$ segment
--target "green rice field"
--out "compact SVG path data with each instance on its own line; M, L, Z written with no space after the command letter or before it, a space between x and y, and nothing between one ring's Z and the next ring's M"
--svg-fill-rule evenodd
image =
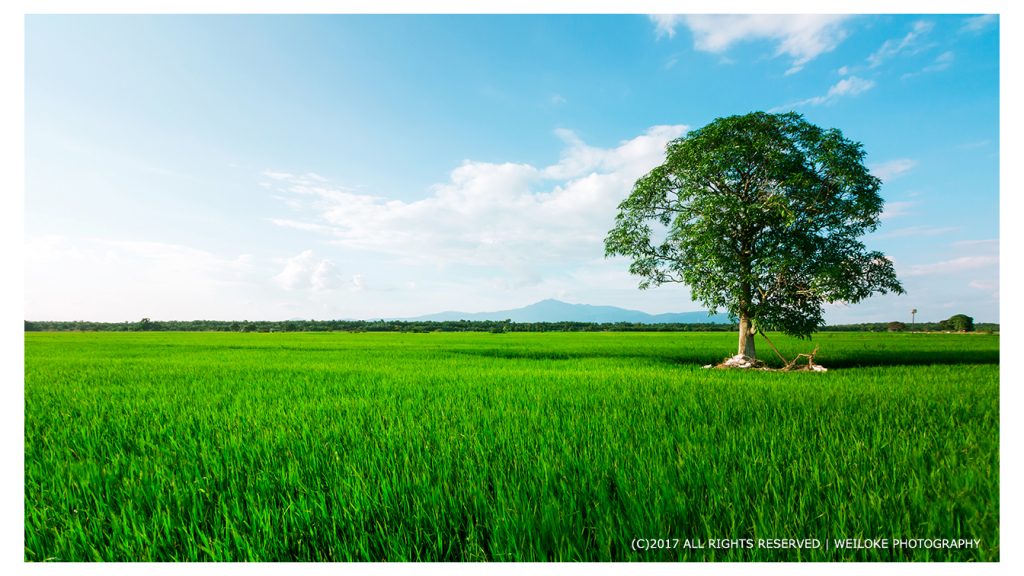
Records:
M817 361L830 369L825 374L702 369L735 352L736 333L269 333L25 333L25 561L999 561L999 335L821 333L810 342L771 336L788 357L820 345ZM773 352L759 339L759 355L772 362Z

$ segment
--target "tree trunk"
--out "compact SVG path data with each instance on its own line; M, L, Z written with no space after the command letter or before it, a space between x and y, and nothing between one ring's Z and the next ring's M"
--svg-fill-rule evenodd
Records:
M739 329L738 354L743 355L753 360L756 359L756 354L754 336L751 320L747 314L744 312L740 314Z

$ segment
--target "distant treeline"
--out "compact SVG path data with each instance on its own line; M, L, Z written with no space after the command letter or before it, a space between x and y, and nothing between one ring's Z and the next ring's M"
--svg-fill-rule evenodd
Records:
M543 322L479 321L460 320L456 321L406 321L390 320L368 321L345 320L227 321L153 321L144 319L138 322L111 323L76 321L25 321L25 331L107 331L118 332L141 331L206 331L229 332L326 332L335 331L358 332L578 332L623 331L671 332L676 331L736 331L736 325L703 323L687 324L653 324L633 323Z
M939 322L919 322L915 324L889 323L867 323L823 326L819 331L868 332L933 332L960 331L949 325L947 321ZM999 332L999 323L973 323L973 329L965 331L984 332ZM892 324L900 324L901 326L895 328Z
M231 321L202 320L188 321L155 321L144 319L137 322L114 323L79 321L25 321L25 331L63 332L69 331L124 332L158 331L267 332L328 332L335 331L358 332L556 332L728 332L737 330L737 324L689 323L646 324L641 323L535 322L489 321L403 321L391 320L369 321L341 320ZM822 331L886 332L891 331L891 323L864 323L821 327ZM939 323L919 323L905 330L924 331L945 331ZM998 331L998 324L979 323L974 326L976 331Z

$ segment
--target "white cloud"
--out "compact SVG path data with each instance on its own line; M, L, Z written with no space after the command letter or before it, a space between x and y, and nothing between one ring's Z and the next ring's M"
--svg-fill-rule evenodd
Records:
M262 175L268 178L279 181L284 180L288 180L296 178L296 175L286 172L279 172L277 171L265 170Z
M286 260L284 268L271 279L283 289L291 291L309 288L315 292L321 292L337 288L340 280L338 276L334 271L335 265L330 260L316 257L312 250L307 250Z
M825 97L826 101L830 101L843 96L849 96L856 95L871 89L875 85L874 81L862 79L856 76L852 76L847 78L842 79L830 88Z
M351 289L358 292L364 290L366 286L365 283L365 277L361 274L356 274L351 278L350 285Z
M976 279L969 282L967 287L982 292L993 301L997 303L999 302L1000 287L997 279L993 278L992 280L980 280Z
M998 251L999 243L999 239L984 239L980 240L967 240L954 242L953 246L964 248L975 248L985 250Z
M310 283L313 291L318 292L329 290L336 286L337 276L334 272L335 266L330 260L322 259L315 267L310 277Z
M966 150L971 149L976 149L988 146L992 142L987 139L983 139L962 143L957 148Z
M412 201L395 200L357 193L347 188L329 185L312 186L299 181L285 182L278 193L291 193L306 204L306 218L278 219L273 221L280 226L325 233L333 243L346 248L391 256L404 261L449 266L457 264L499 266L526 283L536 281L535 264L566 262L583 255L602 255L604 234L613 225L616 205L628 195L635 180L663 161L665 144L685 133L686 126L654 126L641 135L611 148L591 147L570 130L555 131L567 145L558 162L546 167L509 163L465 162L451 172L449 181L433 186L428 197ZM313 255L304 253L292 258L276 280L283 286L291 286L312 271Z
M998 283L999 261L999 245L997 239L957 241L949 244L952 249L946 259L932 263L914 265L900 271L901 276L914 277L924 277L936 275L953 275L962 273L966 271L975 270L970 276L973 283L968 287L981 288L980 283ZM937 288L940 284L932 283L927 285L929 290ZM961 288L965 284L958 284Z
M932 64L922 69L924 73L941 71L946 69L951 65L955 58L955 54L951 51L946 51L936 57Z
M309 260L313 257L313 252L308 250L300 254L287 260L284 268L280 273L273 277L273 281L281 287L287 290L293 290L298 288L308 279L310 268Z
M955 58L955 54L951 51L946 51L935 58L932 63L915 72L909 72L902 75L900 79L905 79L925 74L943 71L949 68L952 64Z
M655 23L655 29L656 37L659 38L666 36L670 38L674 37L675 33L675 29L679 23L683 21L684 16L677 14L661 14L657 15L649 15L650 20Z
M878 238L917 237L923 237L938 236L951 233L960 230L956 227L913 226L898 229L882 233L877 235ZM886 216L883 213L883 218Z
M564 180L584 176L594 173L615 173L638 163L647 165L651 159L657 159L659 164L663 157L665 144L671 140L680 137L686 130L686 126L655 126L650 128L642 135L622 143L618 147L608 149L589 146L572 130L556 128L555 133L568 147L562 152L559 162L542 170L541 175L547 179Z
M917 204L917 202L909 201L896 201L894 202L886 202L882 213L879 218L882 220L886 220L898 217L904 216L910 213L910 209Z
M991 255L978 255L974 256L966 256L938 262L930 264L923 264L910 266L904 274L908 276L916 276L935 275L956 273L961 271L981 268L998 265L999 257Z
M275 218L270 221L276 225L282 227L314 232L329 234L333 232L333 228L327 225L289 219L281 219ZM305 204L298 200L294 199L281 199L290 207L300 209L304 208Z
M916 161L911 159L903 158L889 161L877 164L871 164L869 168L872 174L884 182L888 182L912 170L916 165Z
M961 27L961 32L977 32L989 26L998 22L998 14L986 14L978 16L966 18Z
M933 28L934 24L928 21L916 21L913 25L912 30L900 39L894 39L886 40L875 52L868 56L867 60L870 68L876 68L886 61L900 54L907 53L911 54L919 52L922 48L922 38L928 34Z
M305 184L323 183L328 181L326 178L318 174L311 172L300 175L293 174L293 173L265 170L262 175L273 180L279 181L294 182Z
M188 246L168 243L51 236L37 236L27 239L25 247L26 278L25 314L28 319L124 321L148 317L155 319L244 318L251 314L252 288L260 282L261 268L252 255L244 254L228 257Z
M778 111L789 110L806 106L830 105L835 103L838 99L849 96L854 96L870 90L875 86L875 81L869 80L854 76L842 79L832 86L825 95L813 97L787 105L773 108L772 111Z
M762 40L775 42L775 56L787 55L793 59L787 74L795 73L820 54L831 51L846 38L846 33L840 25L849 17L845 15L776 15L758 14L753 15L655 15L649 16L655 25L656 34L659 38L664 36L673 37L677 26L684 25L693 33L695 49L718 54L726 52L731 46L742 42Z

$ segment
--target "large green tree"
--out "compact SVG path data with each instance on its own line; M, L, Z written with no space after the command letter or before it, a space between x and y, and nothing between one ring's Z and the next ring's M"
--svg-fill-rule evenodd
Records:
M972 317L962 314L956 314L945 320L939 322L940 329L947 330L951 330L961 332L974 332L974 321Z
M692 298L713 312L723 309L739 320L739 353L756 360L754 333L773 330L805 338L823 324L823 304L833 302L857 302L876 292L904 293L891 263L882 253L868 250L859 238L877 227L884 202L879 195L880 181L865 168L863 146L844 137L838 129L821 129L795 113L775 114L759 112L719 119L668 144L665 162L637 181L630 195L619 205L615 225L605 239L606 256L621 255L631 258L629 272L642 278L640 288L681 281L690 287Z

